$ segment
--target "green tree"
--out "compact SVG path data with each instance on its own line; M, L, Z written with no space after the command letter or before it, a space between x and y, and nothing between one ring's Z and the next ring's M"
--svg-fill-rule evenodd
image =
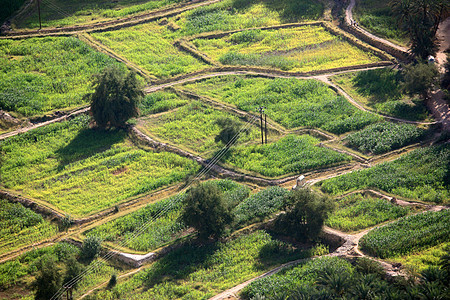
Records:
M72 287L70 288L76 289L78 285L78 281L71 281L74 279L84 271L84 266L78 262L75 256L70 256L66 261L66 270L65 275L63 281L63 286Z
M108 129L112 127L120 128L124 126L127 120L131 118L139 115L138 104L144 94L136 77L135 73L131 72L127 74L116 65L105 68L103 74L95 76L94 85L95 91L87 97L90 97L92 115L97 125L101 128Z
M427 100L432 89L438 83L439 77L439 72L434 64L421 63L417 63L405 67L404 76L404 87L406 92L411 95L420 95L423 100Z
M411 43L411 48L412 52L422 59L426 59L430 55L434 55L437 50L437 43L436 34L439 24L447 14L450 7L448 0L392 0L391 5L395 14L396 14L400 23L408 30Z
M278 216L274 223L275 229L281 233L292 236L297 239L304 241L316 239L322 229L324 222L330 213L333 211L334 207L333 203L328 197L317 194L308 189L298 189L287 194L285 204L286 202L285 209L286 213Z
M181 218L186 225L194 227L198 232L200 238L205 239L210 237L217 238L223 234L227 225L231 223L233 219L230 208L226 205L223 194L217 186L207 182L198 185L189 189L183 202L184 207Z
M61 277L59 273L59 269L56 264L56 261L54 257L50 255L44 255L38 263L38 273L34 282L33 285L36 291L35 296L35 300L46 300L51 299L53 295L57 293L61 286Z
M96 236L88 236L83 242L82 248L81 251L81 257L85 259L90 260L92 259L100 252L101 248L101 242L102 242L101 238L100 238Z
M217 142L221 142L225 145L229 145L227 144L241 131L239 122L236 121L230 118L227 118L223 117L216 120L216 124L217 124L222 128L219 134L215 137L215 141ZM244 132L247 133L247 131Z

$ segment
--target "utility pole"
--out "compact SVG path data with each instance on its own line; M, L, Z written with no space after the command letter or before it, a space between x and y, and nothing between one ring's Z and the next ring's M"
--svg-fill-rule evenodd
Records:
M256 109L259 111L260 115L260 122L261 138L262 144L264 144L264 137L263 120L264 106L260 106Z
M38 9L39 23L39 27L40 31L42 29L41 20L40 4L40 0L36 0Z
M265 114L265 144L267 144L267 136L268 132L267 125L267 114Z

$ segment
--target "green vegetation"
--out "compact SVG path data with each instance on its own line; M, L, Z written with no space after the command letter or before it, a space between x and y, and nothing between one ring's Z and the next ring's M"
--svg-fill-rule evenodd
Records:
M384 122L371 125L358 132L348 135L344 139L347 145L360 151L366 153L380 154L404 147L405 146L419 141L424 135L425 131L409 124L397 124L389 122Z
M291 245L275 240L268 234L262 231L258 231L250 234L244 234L226 242L202 245L188 244L174 250L156 262L149 268L142 271L125 282L120 282L111 290L102 290L95 295L94 299L109 299L109 297L121 299L133 299L136 294L141 298L171 299L175 298L196 299L206 299L215 295L220 292L261 274L279 264L299 258L308 257L313 254L323 254L324 250L320 248L302 251L294 250Z
M373 111L395 117L416 121L422 121L430 118L430 114L428 113L424 102L417 98L411 98L407 96L403 89L403 76L399 71L388 68L379 69L336 75L331 78L339 85L350 95L356 100Z
M188 175L198 171L198 165L192 161L167 152L160 153L139 149L128 140L124 131L106 131L88 129L89 116L80 116L70 121L52 124L8 139L0 142L0 149L3 159L0 171L1 183L5 188L19 191L24 195L44 201L73 216L81 216L101 210L136 196L182 180Z
M450 211L445 209L439 212L427 212L403 218L395 222L376 229L370 232L360 240L361 249L374 256L384 258L406 255L431 247L438 245L445 242L450 242L450 228L448 225L450 221Z
M285 197L288 192L288 190L278 186L274 186L265 189L257 193L252 195L243 201L233 209L235 223L239 226L244 226L253 222L263 220L267 217L276 212L282 209L285 203Z
M358 1L354 11L354 18L358 21L359 25L365 28L369 31L380 36L388 39L400 45L405 45L408 43L407 30L404 26L399 26L398 19L387 1L365 0L363 1Z
M242 121L237 117L224 110L215 109L208 105L195 101L173 111L165 114L140 119L138 127L148 134L164 141L167 141L175 145L188 148L191 152L202 153L209 152L218 150L224 146L222 144L214 139L220 132L222 128L217 122L223 118L229 118L237 122L242 128L246 122ZM247 133L242 133L238 142L246 142L257 139L259 133L257 128L252 125Z
M322 182L321 187L322 191L336 195L350 191L365 188L377 188L386 192L412 199L418 199L424 201L448 204L450 197L449 177L450 155L450 146L448 145L437 146L419 149L402 156L395 161L382 163L375 166L369 169L357 171L330 179Z
M187 228L180 218L183 199L185 198L185 194L181 194L149 205L135 212L99 226L86 233L87 236L96 236L107 242L111 242L115 244L123 244L123 246L134 250L147 252L156 249L173 240L181 236ZM240 202L248 196L249 192L249 188L229 180L216 180L211 182L221 190L228 205L233 206ZM165 214L157 219L140 235L139 239L133 239L131 238L136 230L140 228L149 220L155 217L163 209L165 210Z
M44 219L42 216L25 207L18 203L10 203L6 200L0 198L0 254L17 249L23 246L36 243L53 236L58 232L57 226Z
M192 42L200 51L205 53L214 60L226 65L241 65L269 67L294 72L305 72L375 62L380 60L373 55L357 48L342 40L337 36L331 34L324 28L320 26L304 26L295 28L271 30L253 30L236 33L222 38L204 39L197 39Z
M275 121L288 128L307 127L320 128L338 134L360 129L379 120L379 117L369 113L363 112L357 109L322 83L314 80L280 79L274 79L233 76L224 76L203 80L188 85L184 87L201 95L205 95L233 105L242 110L256 112L257 106L264 105L268 116Z
M159 91L146 95L142 101L139 104L140 115L143 116L156 113L165 112L171 110L189 103L189 100L180 97L176 94L172 92Z
M25 1L26 0L0 0L0 7L2 7L2 9L0 13L0 24L3 24L6 20L7 19L13 15L13 13L19 9Z
M409 254L395 257L390 259L389 260L401 263L401 264L414 272L420 272L426 269L431 266L434 267L438 266L441 257L446 254L446 249L450 249L450 242L445 242L435 246L431 247L427 247L423 250L418 251L416 250Z
M257 144L253 145L240 145L231 149L229 153L227 153L222 161L226 164L245 170L258 173L269 177L273 177L285 175L302 173L308 171L338 165L350 161L351 157L326 148L316 146L320 141L312 136L305 135L301 136L289 135L276 142L268 144L262 145Z
M135 14L149 11L173 4L182 2L183 0L126 0L108 1L102 0L98 1L84 0L77 1L63 0L54 0L50 1L41 1L41 18L43 27L58 27L94 23L114 18L121 18ZM35 29L39 28L39 23L36 6L32 5L24 15L13 24L14 27Z
M84 43L74 37L47 37L45 38L33 38L21 40L0 40L0 107L5 110L15 112L25 116L31 116L44 114L48 112L78 107L88 103L83 97L90 89L91 76L101 71L104 67L115 63L113 59L104 54L95 51Z
M157 78L166 78L189 73L200 70L205 69L207 65L191 56L187 53L179 50L173 45L174 39L173 33L167 27L159 25L155 23L146 24L114 31L96 33L92 33L93 37L120 55L141 67Z
M353 194L337 201L337 208L329 217L326 221L325 224L330 227L346 232L356 231L368 228L390 220L394 220L409 214L410 209L394 205L384 199L375 198L358 194Z

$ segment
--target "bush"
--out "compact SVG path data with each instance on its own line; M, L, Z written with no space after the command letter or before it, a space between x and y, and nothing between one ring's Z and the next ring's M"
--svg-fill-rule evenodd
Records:
M101 249L101 245L102 241L101 238L94 236L87 236L83 242L83 243L81 251L81 256L85 259L89 260L93 259L96 255L98 255Z

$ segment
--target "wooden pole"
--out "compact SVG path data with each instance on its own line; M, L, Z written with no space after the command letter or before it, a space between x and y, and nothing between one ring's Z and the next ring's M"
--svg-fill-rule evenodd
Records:
M261 134L262 144L264 144L264 140L263 129L263 124L262 109L260 112L260 122Z
M39 27L40 31L42 29L41 20L40 4L40 0L37 0L38 11L39 23Z
M267 137L268 133L267 124L267 114L265 114L265 144L267 144Z

